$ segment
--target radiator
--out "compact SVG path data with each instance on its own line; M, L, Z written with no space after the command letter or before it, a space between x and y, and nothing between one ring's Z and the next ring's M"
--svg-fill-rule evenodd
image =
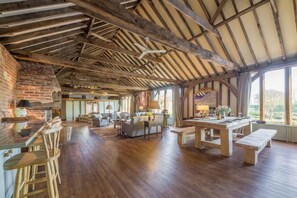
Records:
M264 129L273 129L277 130L277 134L272 139L279 140L290 142L297 142L297 126L281 125L265 124L261 124L253 123L253 125L252 130L255 131L261 128Z

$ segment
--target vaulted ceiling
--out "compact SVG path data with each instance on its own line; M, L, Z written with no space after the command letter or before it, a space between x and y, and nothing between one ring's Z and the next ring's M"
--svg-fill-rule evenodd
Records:
M213 80L220 76L230 77L235 76L240 72L257 68L266 67L277 61L287 61L295 58L297 54L297 44L296 21L297 15L296 0L141 0L70 0L66 1L60 0L0 0L0 42L18 59L54 64L55 72L65 92L100 93L106 92L123 94L156 88L178 83L198 82L206 79ZM138 58L143 51L136 43L157 50L164 49L167 53L146 54L142 59Z

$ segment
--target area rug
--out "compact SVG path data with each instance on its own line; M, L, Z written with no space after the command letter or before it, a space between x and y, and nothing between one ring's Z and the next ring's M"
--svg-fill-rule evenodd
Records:
M102 127L89 127L89 129L98 135L103 139L104 139L104 140L117 138L118 133L118 129L114 129L114 125L108 125L110 126Z

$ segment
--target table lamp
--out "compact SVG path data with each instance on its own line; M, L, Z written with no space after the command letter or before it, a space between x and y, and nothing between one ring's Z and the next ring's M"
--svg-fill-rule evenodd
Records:
M26 108L28 108L32 107L29 101L30 100L20 100L17 105L16 107L20 109L20 110L15 109L14 113L16 117L25 117L27 116L27 112Z
M158 101L150 101L148 106L147 109L150 110L157 110L161 109L161 108ZM154 115L153 115L154 117L156 116Z
M139 106L138 110L139 108L139 111L142 111L144 109L143 106Z
M206 117L206 115L209 110L209 105L198 105L196 106L196 110L197 110L202 113L201 114L200 113L201 117Z

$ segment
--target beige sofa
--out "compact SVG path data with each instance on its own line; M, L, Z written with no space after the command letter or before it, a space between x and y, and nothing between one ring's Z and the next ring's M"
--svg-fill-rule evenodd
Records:
M143 136L144 134L144 121L148 121L148 116L134 116L131 120L130 122L124 123L123 123L122 127L122 131L125 135L130 137ZM156 114L155 119L161 122L163 122L163 116L161 115L157 115ZM156 127L152 127L150 132L151 134L156 133ZM158 132L162 131L161 130L161 127L158 127Z

